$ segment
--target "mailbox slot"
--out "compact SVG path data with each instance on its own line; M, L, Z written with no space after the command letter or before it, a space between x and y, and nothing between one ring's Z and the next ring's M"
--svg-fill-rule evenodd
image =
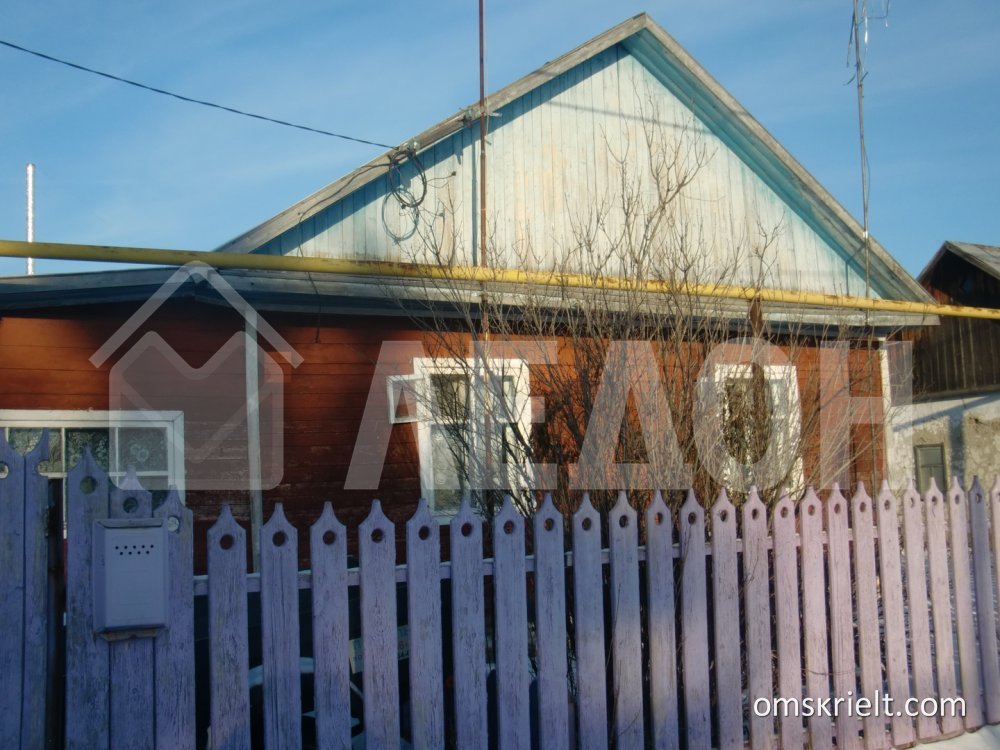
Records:
M94 522L94 627L97 632L121 630L158 628L167 626L167 532L163 519L103 519Z

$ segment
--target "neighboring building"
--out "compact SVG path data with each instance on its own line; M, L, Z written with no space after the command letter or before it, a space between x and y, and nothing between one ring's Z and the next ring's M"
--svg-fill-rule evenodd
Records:
M1000 452L1000 321L965 318L942 318L940 326L912 331L904 337L913 343L913 406L898 408L892 416L890 475L893 486L902 486L913 476L919 488L925 491L932 476L942 490L942 483L956 477L967 486L976 475L988 490L995 480ZM1000 309L1000 247L946 241L917 278L938 303Z
M595 260L608 237L623 237L625 200L652 201L670 191L669 211L661 215L663 244L652 244L654 267L669 265L681 244L692 252L691 281L925 302L928 294L874 240L867 260L861 226L722 87L647 16L625 22L490 96L487 221L491 264L518 269L559 269L593 276L622 275L623 269ZM275 355L284 391L284 465L279 483L260 492L186 489L200 535L227 501L241 520L266 515L277 500L302 530L328 499L345 523L363 519L372 497L379 497L395 520L410 514L421 492L429 497L444 518L457 498L427 483L464 470L448 449L460 425L423 419L417 429L403 423L419 418L394 407L386 419L387 458L377 489L344 489L369 393L386 417L389 397L385 384L373 381L383 341L427 339L420 320L449 314L456 291L425 280L376 278L361 271L353 275L268 271L225 271L221 275L303 359L296 368ZM154 330L193 367L201 366L244 330L268 353L277 354L282 345L207 284L186 283L152 313L139 306L174 274L170 268L11 278L0 281L0 422L21 445L38 438L17 428L51 427L56 452L47 469L59 479L87 444L116 477L131 463L154 489L184 482L192 459L167 449L178 429L190 429L199 414L163 408L159 424L108 423L110 369L123 352ZM477 107L455 114L218 249L233 253L476 265L482 261ZM791 304L704 306L700 315L729 319L734 333L767 333L792 363L765 369L771 406L793 422L822 399L812 378L820 369L821 345L837 340L850 346L851 395L882 396L878 351L884 336L902 327L927 324L920 316L874 313L865 316ZM846 481L881 477L883 458L877 429L855 424L849 438L874 444L837 475ZM405 368L455 395L468 392L462 369L416 357ZM747 368L715 372L727 416L738 402L760 401ZM529 395L538 395L534 369L512 360L522 374L501 396L522 419L530 419ZM805 482L819 481L819 425L801 425L804 440L797 458ZM732 453L754 457L751 440L758 425L743 421L723 428ZM95 368L89 358L140 311L141 322L108 359ZM551 290L552 308L579 308L595 292ZM236 394L273 378L275 371L248 365L248 376L232 382ZM478 286L460 294L474 316ZM497 286L513 303L527 293ZM792 346L789 330L803 334Z

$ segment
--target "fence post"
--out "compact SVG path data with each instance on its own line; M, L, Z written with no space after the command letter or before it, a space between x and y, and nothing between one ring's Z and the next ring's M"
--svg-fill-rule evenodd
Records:
M685 501L680 510L680 542L682 566L681 602L682 663L688 748L711 748L711 696L709 672L704 512L693 490L689 490Z
M542 750L557 750L569 747L565 578L564 532L562 515L554 506L551 495L546 494L541 507L536 511L533 521L533 549L535 557L535 603L537 636L539 743Z
M993 583L989 541L990 529L990 516L986 494L979 480L976 476L968 496L971 510L976 609L981 664L983 673L986 719L991 724L1000 722L1000 662L996 626L996 612L993 594ZM995 525L997 521L995 515L992 520Z
M772 516L772 526L774 559L776 632L778 659L778 695L786 699L801 700L803 693L800 636L799 576L796 531L795 505L786 493L774 508ZM780 747L797 748L803 746L803 726L801 718L787 711L780 719Z
M832 668L834 697L845 699L858 694L856 676L854 640L854 610L852 603L850 549L848 535L848 503L836 485L828 496L825 506L827 535L827 571L829 591L828 607L830 624L829 645ZM861 722L846 711L838 711L835 720L838 749L854 750L860 747L858 732ZM803 560L811 553L806 548L806 527L812 527L808 518L803 523ZM813 652L807 651L807 668L811 673L819 664L813 657ZM817 674L809 677L814 685L822 682ZM804 606L807 612L812 605L804 595ZM808 544L822 546L822 541L818 538ZM805 505L806 516L811 513L811 505ZM825 590L821 588L817 593L820 598L824 597ZM820 568L818 575L823 576Z
M723 488L712 508L711 529L715 651L718 723L719 732L718 745L721 749L740 750L744 747L741 666L741 639L739 609L739 589L736 511ZM754 612L751 619L761 616L761 612Z
M829 677L827 618L827 588L824 571L822 503L811 486L799 504L799 521L801 532L802 602L802 617L804 630L806 685L806 694L815 701L828 698L830 694ZM823 750L832 746L832 727L829 717L814 715L809 720L810 746L816 750ZM833 492L839 493L835 484Z
M769 699L774 693L772 660L770 584L767 544L768 530L766 509L755 487L751 487L748 499L742 506L743 550L743 576L745 612L760 615L746 617L746 644L750 714L749 729L752 750L771 750L774 727L773 719L770 714L760 717L754 709L755 701L762 698ZM794 556L794 546L791 551Z
M0 506L0 565L3 573L0 577L0 623L3 629L0 641L0 736L0 747L21 748L22 705L24 700L22 674L25 641L24 637L25 603L23 594L25 574L24 565L25 525L25 459L9 446L0 429Z
M674 584L674 526L671 513L658 490L646 512L646 573L647 577L650 687L650 706L652 725L652 744L659 750L675 750L679 749L676 634L676 610Z
M576 648L577 667L576 671L577 697L578 742L582 750L597 750L608 747L608 718L607 713L603 578L601 554L601 519L591 503L588 493L584 493L581 504L572 518L573 561L574 636Z

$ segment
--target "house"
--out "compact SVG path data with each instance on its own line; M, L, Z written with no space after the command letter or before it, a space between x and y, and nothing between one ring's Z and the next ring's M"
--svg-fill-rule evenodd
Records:
M913 380L912 405L903 407L892 415L890 476L893 486L904 486L907 478L916 477L918 487L925 491L932 476L939 488L944 489L951 476L969 484L976 475L986 487L992 485L1000 442L1000 326L994 319L944 318L939 327L912 330L904 337L912 343ZM992 308L1000 308L1000 247L948 241L943 244L919 275L918 280L940 303Z
M173 268L71 274L0 279L0 423L18 446L38 440L37 428L49 427L52 456L45 469L59 481L88 446L117 479L132 465L143 484L157 492L179 483L201 534L225 502L256 531L274 502L282 501L291 520L308 524L326 499L349 526L362 519L375 495L396 519L407 517L421 493L446 518L468 486L471 452L507 466L496 445L530 463L529 450L543 444L585 473L597 462L653 467L654 474L694 467L683 482L752 482L766 457L785 461L773 484L876 481L885 470L880 428L884 338L903 327L926 325L926 317L902 311L855 311L828 307L832 296L930 302L931 298L805 169L655 22L640 14L487 97L488 163L479 160L479 104L445 119L219 248L218 260L244 253L248 269L223 268L213 284L198 278L172 284ZM153 331L192 368L207 368L221 349L244 335L260 346L243 349L244 365L230 370L229 392L256 405L262 383L282 384L281 430L263 435L256 407L246 414L247 482L230 488L192 486L194 456L178 434L198 422L201 411L172 408L164 390L153 423L134 410L116 409L109 394L115 362ZM494 387L481 397L508 415L480 433L465 417L487 367ZM545 378L555 370L579 382L586 367L596 368L587 407ZM599 388L614 350L632 358L631 389ZM712 353L731 336L765 337L768 346L734 360ZM280 478L264 482L261 452L281 444ZM506 338L522 342L504 354L469 346ZM428 393L458 409L434 414L418 396ZM122 345L96 366L92 358L113 336ZM210 456L201 475L228 471L221 456ZM548 347L538 362L522 344L541 339ZM564 464L548 477L558 487L573 481ZM623 421L636 439L632 447L614 441ZM599 406L610 423L597 430L588 410ZM869 406L869 419L849 418L859 399ZM612 349L609 337L654 344ZM284 357L279 339L295 350L299 365ZM710 446L697 429L715 424ZM262 365L256 349L273 355L273 366ZM560 429L546 431L545 419L560 419ZM403 342L388 355L384 342ZM233 309L234 297L253 309ZM414 263L431 273L413 276ZM155 311L143 306L159 294Z

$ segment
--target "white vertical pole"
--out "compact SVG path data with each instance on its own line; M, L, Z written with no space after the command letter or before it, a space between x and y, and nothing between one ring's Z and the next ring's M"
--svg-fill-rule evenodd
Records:
M263 523L262 472L260 448L259 393L259 366L256 311L248 308L245 320L245 378L246 382L248 461L251 520L251 536L253 569L256 573L260 568L260 536Z
M34 242L34 174L35 166L31 163L26 164L26 179L27 217L26 238L29 243ZM34 275L35 271L33 258L29 257L26 260L26 269L27 275Z

